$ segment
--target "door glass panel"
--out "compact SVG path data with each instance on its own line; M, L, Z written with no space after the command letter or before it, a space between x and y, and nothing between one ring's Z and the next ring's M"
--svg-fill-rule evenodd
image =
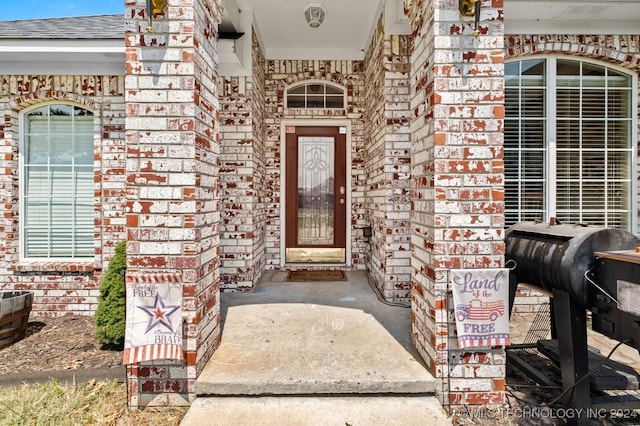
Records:
M333 137L298 137L298 194L297 241L298 245L313 246L332 245L334 241L334 233L335 229L334 218L335 146Z

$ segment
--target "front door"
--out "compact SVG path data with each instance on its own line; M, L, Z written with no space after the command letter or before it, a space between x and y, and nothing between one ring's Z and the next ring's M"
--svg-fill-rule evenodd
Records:
M337 127L286 126L285 209L285 259L287 263L344 263L346 259L346 219L347 213L346 174L346 127Z

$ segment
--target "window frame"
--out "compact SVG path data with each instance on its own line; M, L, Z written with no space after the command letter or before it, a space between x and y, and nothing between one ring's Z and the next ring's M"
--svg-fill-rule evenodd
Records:
M26 184L25 157L27 145L26 134L27 115L33 111L45 107L49 107L53 105L59 105L68 106L72 108L78 107L91 112L92 122L92 144L93 152L95 152L95 145L96 133L95 129L97 117L94 109L81 103L67 100L53 100L49 101L39 102L20 111L19 116L19 144L18 167L19 205L19 256L20 262L29 263L45 263L54 262L82 264L94 261L95 255L95 247L90 256L64 257L27 257L26 254L26 216L27 212L26 205ZM95 190L92 183L92 191L91 196L94 213L95 211ZM95 175L95 162L92 160L92 175ZM93 224L92 236L95 241L95 224Z
M284 89L284 104L286 109L318 109L339 110L343 110L347 108L347 88L339 84L324 80L313 79L311 80L306 80L287 85ZM309 95L306 88L313 85L319 85L323 86L323 92L322 94L324 102L324 106L322 107L308 106L308 99ZM295 106L291 107L289 106L290 96L295 96L296 94L290 93L291 91L303 87L305 88L305 106ZM327 94L326 92L327 88L331 88L340 91L340 94L328 94L332 97L341 99L342 106L338 107L327 107Z
M510 58L504 62L509 63L538 59L544 61L545 79L544 83L545 91L544 99L545 103L545 124L544 147L545 156L543 164L544 171L544 221L548 223L552 217L557 217L557 180L558 176L557 161L558 120L556 111L557 101L557 67L558 61L565 60L607 68L626 75L630 78L630 100L629 104L630 112L630 153L629 166L630 174L629 227L628 231L638 233L638 184L637 179L639 157L637 152L638 146L638 73L617 65L592 59L567 55L529 55Z

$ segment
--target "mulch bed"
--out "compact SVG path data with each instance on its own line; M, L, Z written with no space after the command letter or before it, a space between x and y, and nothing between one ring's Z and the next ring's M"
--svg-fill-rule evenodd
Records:
M22 340L0 351L0 374L10 374L41 371L73 370L84 369L100 369L122 366L123 355L122 351L103 348L95 335L95 325L91 317L75 316L67 316L59 318L31 318L28 327L26 337Z

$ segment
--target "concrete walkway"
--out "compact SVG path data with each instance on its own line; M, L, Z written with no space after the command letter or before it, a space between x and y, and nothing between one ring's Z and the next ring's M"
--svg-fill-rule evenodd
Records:
M253 293L224 293L221 297L223 324L221 345L198 379L196 387L198 397L183 420L183 425L210 424L213 417L216 425L360 424L375 425L404 424L445 424L450 422L434 396L436 381L415 355L410 343L410 309L388 306L378 301L363 272L348 272L348 281L303 283L285 282L285 272L270 272Z
M197 395L235 395L389 393L434 393L436 384L429 372L413 357L370 315L361 310L311 304L279 304L237 306L229 309L221 344L198 379L196 390Z

